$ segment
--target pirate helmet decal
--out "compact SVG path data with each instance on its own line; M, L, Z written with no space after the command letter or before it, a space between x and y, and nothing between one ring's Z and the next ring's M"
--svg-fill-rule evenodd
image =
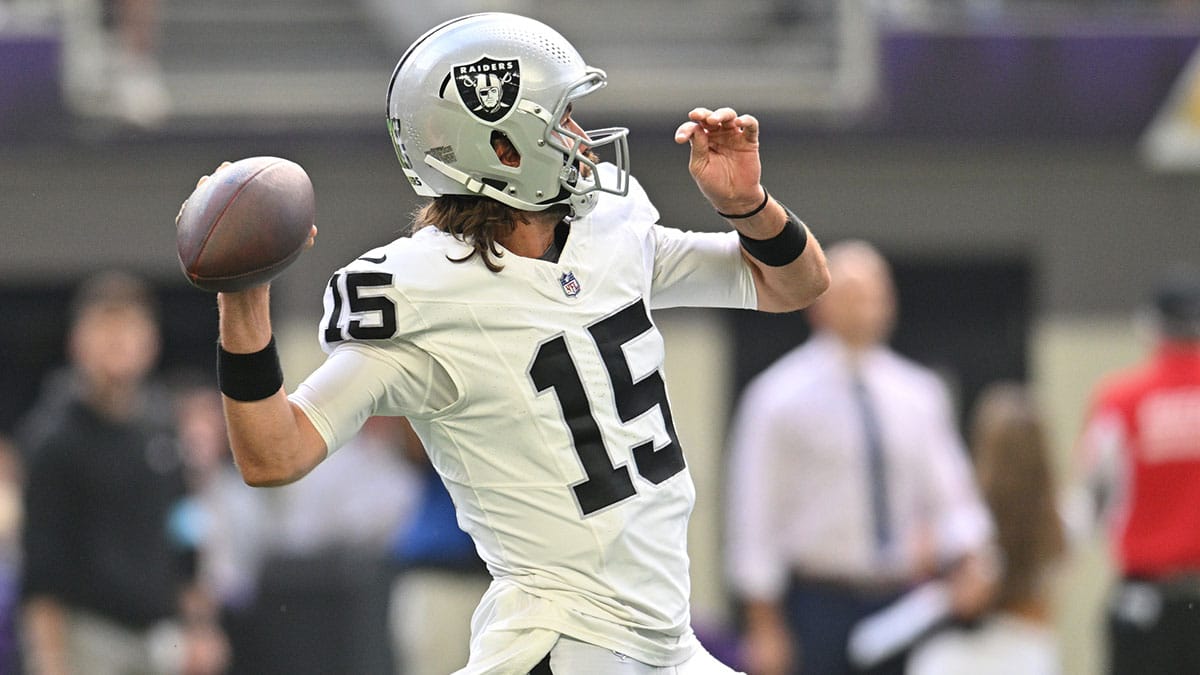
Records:
M496 123L507 117L513 110L520 93L521 78L520 63L518 59L496 59L486 55L471 63L454 65L452 74L461 102L472 115L487 123Z

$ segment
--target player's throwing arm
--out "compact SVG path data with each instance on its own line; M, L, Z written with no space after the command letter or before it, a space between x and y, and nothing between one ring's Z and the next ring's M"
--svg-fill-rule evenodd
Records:
M218 348L218 374L234 458L246 482L252 485L276 485L291 482L306 474L325 457L325 444L307 418L287 400L270 322L269 283L313 244L316 235L314 191L306 171L292 161L275 157L254 157L221 165L211 176L203 176L176 216L177 246L180 264L189 282L201 289L217 292L220 315L220 344Z

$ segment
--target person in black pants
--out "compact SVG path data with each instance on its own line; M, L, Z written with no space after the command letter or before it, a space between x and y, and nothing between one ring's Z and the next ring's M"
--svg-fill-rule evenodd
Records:
M28 470L22 538L24 565L21 594L28 671L42 675L120 675L186 672L198 675L221 673L227 659L227 647L205 595L191 583L193 552L173 542L168 531L169 516L186 491L168 399L147 383L158 357L159 335L155 306L148 286L123 273L104 273L83 283L73 304L68 338L69 370L53 377L18 439Z
M1144 362L1110 375L1097 385L1080 443L1088 498L1080 501L1099 507L1096 516L1106 516L1119 578L1108 607L1110 672L1119 675L1200 673L1200 551L1200 430L1200 268L1184 265L1168 269L1152 293L1147 313L1156 329L1156 344Z

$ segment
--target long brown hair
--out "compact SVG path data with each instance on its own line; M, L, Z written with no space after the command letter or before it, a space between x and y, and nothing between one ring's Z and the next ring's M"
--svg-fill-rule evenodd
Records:
M998 608L1007 609L1033 601L1044 595L1044 581L1050 566L1064 554L1066 545L1061 519L1056 506L1055 483L1050 462L1047 434L1042 417L1026 388L1016 382L998 382L985 389L974 408L971 430L971 444L980 488L995 520L998 542L1004 562L1004 571L995 603Z
M450 259L455 262L465 262L478 255L491 272L500 272L504 267L496 260L504 255L497 242L501 238L513 232L519 224L528 222L527 213L486 197L455 195L444 195L436 198L419 208L413 216L411 232L415 232L429 226L433 226L472 246L472 250L462 258ZM557 211L559 218L566 217L570 210L566 205L553 205L545 213Z
M428 226L433 226L472 246L472 251L461 258L451 259L456 262L464 262L478 255L490 271L498 272L504 267L496 260L504 255L497 243L497 239L513 232L519 222L525 220L522 212L492 199L482 197L458 195L443 195L434 199L418 209L413 218L412 231L415 232Z

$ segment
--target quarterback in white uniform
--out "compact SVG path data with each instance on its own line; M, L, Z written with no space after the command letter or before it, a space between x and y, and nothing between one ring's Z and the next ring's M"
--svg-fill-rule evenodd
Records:
M725 233L693 233L657 225L659 214L629 172L623 127L584 132L571 117L575 102L606 84L604 72L588 67L565 39L538 21L491 12L448 21L420 38L399 61L388 92L389 128L405 176L418 194L434 198L418 216L412 234L365 253L330 277L319 333L329 358L289 396L283 390L270 329L267 287L219 295L221 338L218 363L234 454L247 483L267 486L297 480L355 434L369 415L409 417L454 501L459 519L495 579L474 617L470 662L462 673L730 673L698 644L690 626L686 529L696 494L674 426L663 378L663 343L649 310L675 306L737 307L789 312L811 303L829 283L822 253L806 226L761 188L756 119L727 109L695 109L676 133L677 142L692 144L690 170L705 197L736 229ZM599 161L599 152L612 152L613 163Z

